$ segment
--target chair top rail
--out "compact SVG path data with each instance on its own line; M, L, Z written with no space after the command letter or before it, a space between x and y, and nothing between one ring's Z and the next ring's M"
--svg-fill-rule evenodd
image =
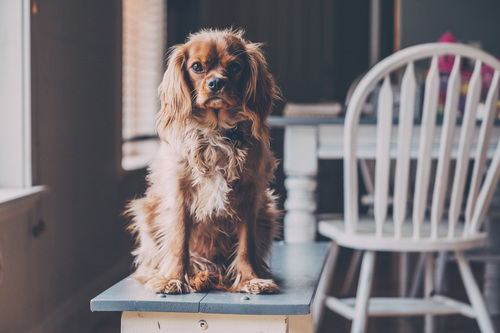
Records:
M386 73L391 72L410 62L414 62L435 56L441 56L451 54L473 59L480 59L485 63L492 67L496 70L500 70L500 61L493 56L482 50L468 45L457 43L427 43L406 48L386 58L378 63L365 75L356 88L350 100L346 115L346 125L354 121L358 121L357 117L361 111L362 105L371 91L375 88L376 84L383 78ZM355 108L355 111L350 109Z

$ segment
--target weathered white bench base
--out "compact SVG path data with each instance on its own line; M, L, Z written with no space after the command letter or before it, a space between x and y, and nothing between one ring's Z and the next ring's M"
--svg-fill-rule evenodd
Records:
M180 332L187 333L211 332L266 333L313 333L313 326L312 313L308 315L295 315L291 316L281 315L234 315L220 314L186 313L148 312L122 312L121 333L128 333L147 332L170 333L176 333Z
M195 293L180 295L159 295L147 289L131 277L127 277L96 297L91 302L91 311L122 311L121 333L156 332L160 333L181 332L214 332L263 333L267 332L278 333L310 333L314 332L313 303L317 286L328 249L328 243L310 243L292 244L276 243L273 247L270 265L276 282L281 289L279 293L270 295L248 295L240 293L219 292Z

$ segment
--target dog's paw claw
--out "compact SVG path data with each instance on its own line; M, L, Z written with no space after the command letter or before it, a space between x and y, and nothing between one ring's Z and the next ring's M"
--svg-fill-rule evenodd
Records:
M270 294L277 293L281 290L272 279L252 279L241 283L238 289L238 291L247 293L252 294Z

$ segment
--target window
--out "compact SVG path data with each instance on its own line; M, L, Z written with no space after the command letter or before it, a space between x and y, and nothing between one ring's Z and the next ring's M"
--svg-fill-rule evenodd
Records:
M149 162L156 151L158 144L155 126L156 115L160 107L157 92L157 88L162 78L165 63L166 45L166 0L123 0L123 89L122 93L123 115L122 133L123 141L122 151L123 155L122 164L124 169L129 170L143 167Z
M0 188L21 188L31 186L31 139L30 122L31 108L30 83L30 0L4 0L0 6L0 122Z

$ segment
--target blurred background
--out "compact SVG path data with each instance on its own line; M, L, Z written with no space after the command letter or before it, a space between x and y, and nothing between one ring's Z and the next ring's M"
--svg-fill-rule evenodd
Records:
M141 195L145 187L145 168L157 144L154 122L158 106L156 90L164 70L167 48L184 41L187 35L202 28L244 28L246 39L262 43L270 69L282 90L285 100L276 104L273 115L282 115L286 103L344 102L351 84L373 64L396 50L420 43L436 41L448 31L459 41L476 45L499 57L500 2L492 0L475 1L461 0L252 0L1 0L0 5L0 332L97 332L96 327L109 320L108 314L89 312L89 300L130 272L132 240L125 231L126 221L121 215L127 200ZM342 162L321 161L318 182L319 212L342 212ZM282 158L283 129L272 129L273 147L277 157ZM283 171L280 166L274 186L283 201L286 196L283 184ZM34 192L29 192L36 185L47 186Z

